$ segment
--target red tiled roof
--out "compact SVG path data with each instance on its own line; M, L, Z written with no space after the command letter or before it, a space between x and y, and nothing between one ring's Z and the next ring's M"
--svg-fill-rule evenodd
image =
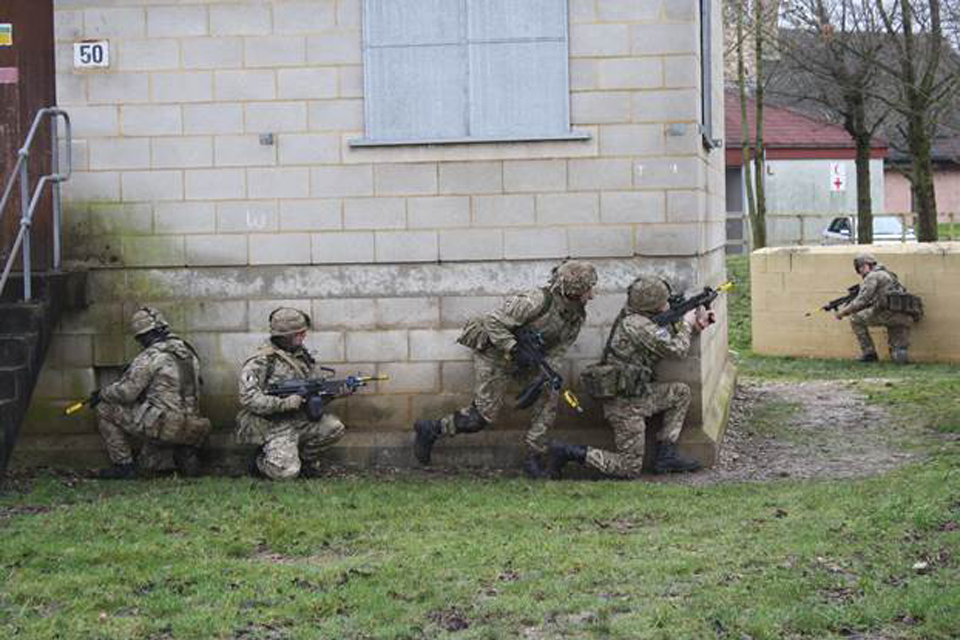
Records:
M764 127L763 136L765 149L855 149L854 141L842 127L784 108L766 104L764 108ZM725 91L725 132L726 148L741 149L741 124L739 95L733 91ZM747 116L750 141L755 140L755 111L754 100L747 98ZM885 150L888 144L878 139L874 139L873 150Z

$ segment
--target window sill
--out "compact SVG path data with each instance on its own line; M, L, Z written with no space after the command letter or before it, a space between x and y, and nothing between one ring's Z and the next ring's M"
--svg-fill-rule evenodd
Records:
M394 140L361 138L348 141L348 146L358 148L379 147L418 146L505 143L540 142L591 140L591 132L572 131L565 134L550 136L527 136L482 138L472 137L441 139L406 139Z

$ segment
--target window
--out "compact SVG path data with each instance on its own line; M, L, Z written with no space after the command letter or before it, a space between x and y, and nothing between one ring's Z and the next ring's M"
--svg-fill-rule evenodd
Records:
M700 0L700 14L701 86L701 132L704 145L708 150L722 146L722 140L714 138L713 116L714 112L713 105L713 44L712 40L713 26L713 0Z
M588 134L571 133L569 123L567 0L363 0L363 47L366 138L350 142L354 146L394 144L588 138Z

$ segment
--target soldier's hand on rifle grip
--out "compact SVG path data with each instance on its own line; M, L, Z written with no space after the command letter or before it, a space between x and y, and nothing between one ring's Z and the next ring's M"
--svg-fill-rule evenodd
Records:
M302 406L304 399L302 396L294 394L282 399L280 405L281 410L286 411L293 411L298 409Z
M690 328L695 330L699 330L699 326L696 309L692 309L687 312L683 315L683 320Z
M538 364L531 356L528 351L524 349L517 343L512 349L510 353L510 360L514 363L521 369L533 368Z
M697 321L701 331L705 329L716 321L714 311L701 307L697 309Z

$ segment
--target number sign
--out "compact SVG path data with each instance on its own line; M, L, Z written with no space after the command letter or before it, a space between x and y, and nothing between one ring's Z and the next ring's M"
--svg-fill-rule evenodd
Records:
M109 67L109 42L105 41L87 41L74 43L74 62L75 68L88 68Z

